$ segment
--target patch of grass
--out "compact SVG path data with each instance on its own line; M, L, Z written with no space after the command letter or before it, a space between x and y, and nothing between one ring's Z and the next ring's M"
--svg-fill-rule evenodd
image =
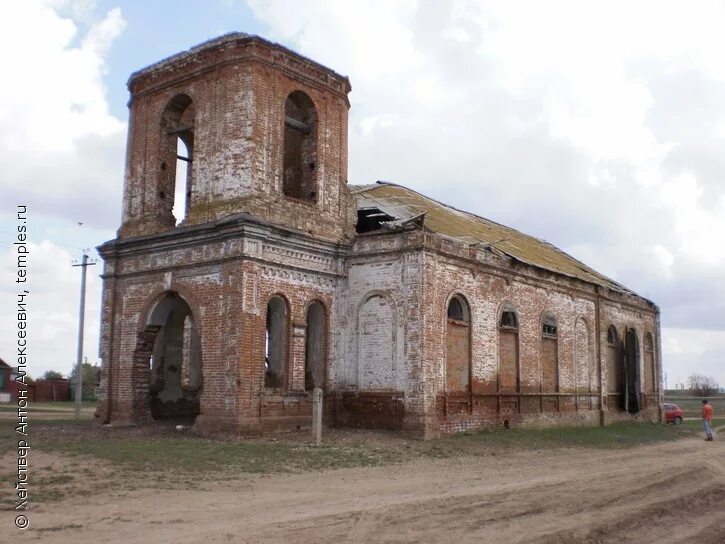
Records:
M67 437L43 440L39 447L45 450L90 455L117 465L141 471L213 473L248 472L256 473L287 472L356 466L375 466L387 461L385 452L362 447L352 448L329 446L294 445L289 443L253 442L223 442L194 437L183 438L159 437L142 440L119 437L111 437L100 440L79 440Z
M67 412L72 413L75 409L75 401L44 401L42 402L28 402L28 408L29 412L59 412ZM5 412L13 412L17 411L17 405L13 402L0 404L0 411ZM97 401L83 401L81 405L84 410L95 408L97 405Z
M701 431L700 421L687 422L681 426L627 422L604 427L547 428L538 430L517 428L469 433L432 441L408 440L395 434L333 430L326 434L326 443L319 447L306 442L307 434L287 435L271 439L215 440L177 432L170 427L100 428L87 421L40 420L31 423L29 440L34 451L57 452L66 456L58 456L58 462L35 473L34 501L45 502L61 500L82 493L94 493L112 489L122 493L142 488L197 489L209 482L238 478L247 473L267 474L299 472L334 468L379 466L423 458L445 459L465 456L502 455L513 450L533 450L580 447L593 448L623 448L698 435ZM9 426L0 433L0 444L14 444L16 440L5 440L7 435L15 435ZM724 424L725 420L718 420L715 425Z
M684 420L681 426L698 432L704 432L702 420ZM712 422L713 429L716 429L721 426L725 426L725 418L714 418Z
M92 426L91 422L50 420L41 424L37 422L31 432L32 445L43 451L91 456L116 466L163 478L171 473L184 474L221 474L290 472L359 466L375 466L390 463L395 459L394 453L383 448L357 444L324 444L320 446L297 442L260 440L224 441L180 434L164 429L154 429L153 433L124 429L99 429Z
M672 425L649 423L623 422L604 427L569 427L538 429L525 429L517 428L506 430L485 431L454 436L452 440L480 443L499 448L536 449L564 447L619 448L624 448L677 439L693 435L693 429L688 426L676 427Z
M664 402L671 402L677 404L685 413L685 417L693 417L700 418L702 411L702 397L668 397ZM725 416L725 397L708 397L709 402L713 407L714 412L716 416L720 415Z

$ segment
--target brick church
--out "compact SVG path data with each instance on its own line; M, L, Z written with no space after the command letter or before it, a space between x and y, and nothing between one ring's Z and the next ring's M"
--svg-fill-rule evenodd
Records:
M255 434L268 430L310 427L312 388L323 388L325 425L395 429L425 438L471 429L506 425L603 424L620 419L660 419L661 367L659 312L657 306L546 242L390 183L347 185L349 80L324 66L259 37L233 32L180 53L130 75L130 113L121 225L116 238L98 247L104 261L101 350L104 369L98 421L115 424L146 423L167 418L191 420L198 431Z

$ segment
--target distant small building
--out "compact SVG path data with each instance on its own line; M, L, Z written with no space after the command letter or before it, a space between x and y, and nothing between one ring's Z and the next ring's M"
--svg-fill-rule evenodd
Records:
M43 379L35 381L32 388L31 400L36 402L57 401L65 401L70 399L70 380L63 378L61 379L51 379L49 380Z
M6 403L10 402L16 398L16 394L14 386L13 373L13 368L0 358L0 403Z

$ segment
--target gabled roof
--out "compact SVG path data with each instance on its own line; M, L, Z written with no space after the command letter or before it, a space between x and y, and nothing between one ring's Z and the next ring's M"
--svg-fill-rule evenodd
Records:
M377 208L396 219L398 224L425 213L422 223L424 229L456 240L470 246L487 247L494 252L498 251L526 264L618 291L635 294L630 290L592 269L565 252L549 243L479 216L453 208L401 185L381 181L371 185L349 185L350 189L357 202L358 210Z

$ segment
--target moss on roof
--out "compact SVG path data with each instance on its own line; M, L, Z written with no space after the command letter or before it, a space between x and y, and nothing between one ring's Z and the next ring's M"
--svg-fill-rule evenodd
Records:
M386 182L379 182L373 185L349 186L357 201L358 208L378 208L399 220L403 221L425 212L424 229L458 240L463 244L488 246L524 263L615 290L635 294L623 286L601 274L549 243L484 218L450 207L406 187Z

